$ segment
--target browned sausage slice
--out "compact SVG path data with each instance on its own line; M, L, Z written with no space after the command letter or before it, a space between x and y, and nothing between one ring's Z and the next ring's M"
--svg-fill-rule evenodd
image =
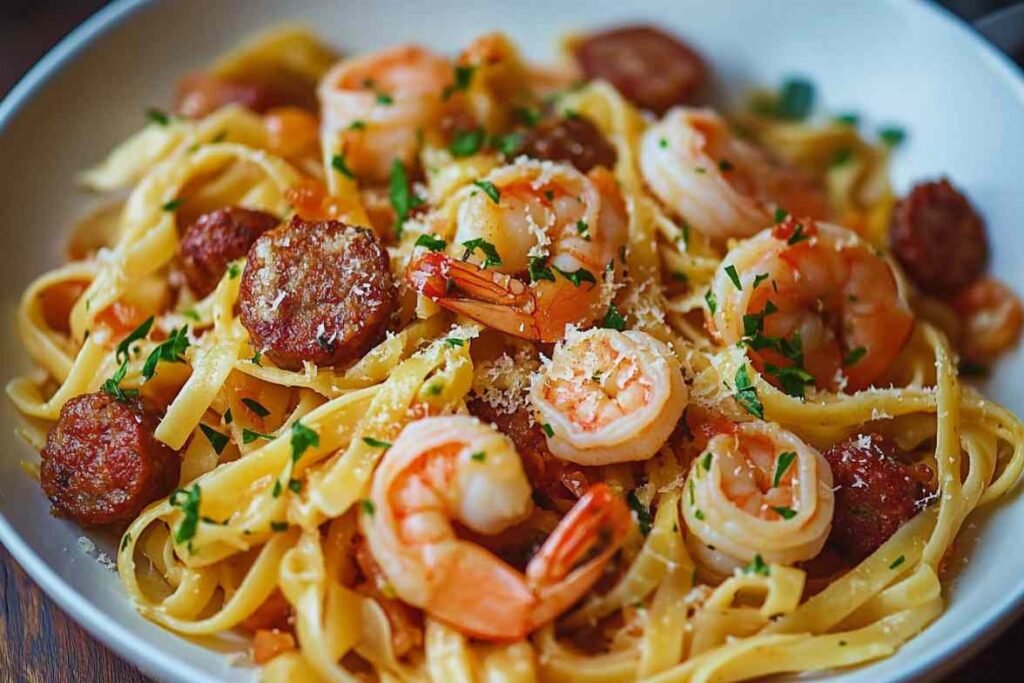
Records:
M984 271L988 258L988 247L984 223L967 198L953 187L946 178L939 181L919 183L895 206L890 231L890 243L893 252L910 277L921 290L929 294L944 296L955 294L976 279Z
M704 80L706 68L702 58L691 48L678 39L650 26L627 26L591 35L583 39L575 48L575 56L587 79L603 79L609 82L626 98L639 107L661 113L673 106L687 102Z
M199 216L184 232L179 247L179 256L183 273L190 288L198 297L204 297L212 292L228 267L229 262L245 256L251 246L261 234L277 226L281 221L275 216L266 212L238 207L228 207Z
M834 445L823 454L832 470L835 487L835 508L829 544L849 561L858 562L879 547L926 504L931 494L929 484L931 473L927 466L908 464L898 459L899 451L894 443L877 434L860 434Z
M569 118L551 118L543 120L534 127L525 132L518 152L534 158L568 162L585 174L598 164L612 170L617 158L616 150L605 138L601 132L589 119L579 116L574 116Z
M396 296L387 253L374 233L362 228L350 227L338 221L307 221L295 216L292 221L261 235L250 249L240 285L240 317L254 345L282 368L299 369L304 361L327 367L357 357L370 348L383 334L396 306Z
M180 464L179 454L153 437L159 416L138 399L120 401L103 391L74 397L65 404L41 454L42 460L40 472L42 488L56 510L85 526L104 525L129 521L135 518L145 506L168 494L178 483Z

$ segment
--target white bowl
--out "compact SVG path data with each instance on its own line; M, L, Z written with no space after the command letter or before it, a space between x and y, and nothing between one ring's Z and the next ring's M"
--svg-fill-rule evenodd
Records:
M12 322L19 293L33 277L60 262L62 241L72 220L96 200L77 193L73 176L143 124L145 107L167 103L177 76L202 65L241 38L277 22L302 20L347 53L416 40L452 53L480 32L501 28L536 59L553 57L558 36L565 31L640 19L657 22L686 36L707 58L721 91L737 93L754 84L774 84L796 72L813 78L824 108L861 111L870 125L892 122L905 126L910 136L895 158L894 177L899 190L922 178L948 173L986 215L994 250L993 271L1018 292L1024 292L1024 239L1019 234L1024 208L1024 82L1016 68L955 18L924 2L864 0L858 2L647 0L641 10L619 0L590 0L586 2L454 0L429 4L405 0L280 2L276 0L179 0L154 4L128 0L114 3L85 23L45 57L0 105L0 227L6 259L0 277L4 307L2 349L11 377L27 364ZM38 485L22 472L17 461L38 457L12 435L20 419L4 399L0 423L8 447L0 462L0 539L42 588L95 636L155 678L182 682L252 680L254 670L229 665L227 658L163 630L135 615L115 574L81 551L82 533L73 523L51 517ZM970 519L957 548L970 548L970 562L959 566L947 586L948 609L939 620L889 659L832 677L840 681L891 681L934 676L961 661L1009 622L1024 600L1024 548L1019 532L1024 523L1024 497L1017 495ZM987 389L991 396L1024 414L1024 352L1001 361ZM113 556L110 540L93 535L100 549Z

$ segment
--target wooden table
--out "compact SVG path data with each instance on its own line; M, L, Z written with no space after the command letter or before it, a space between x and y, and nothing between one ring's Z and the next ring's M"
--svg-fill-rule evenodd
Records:
M2 582L0 613L0 683L49 683L59 681L90 681L126 683L142 683L149 681L136 668L122 661L64 614L27 576L0 545L0 575ZM64 34L104 4L106 0L50 0L44 3L25 0L0 0L0 93L5 93L22 73ZM1004 681L1024 679L1018 662L1024 649L1024 624L1023 620L947 681ZM971 0L950 0L955 9L962 12Z

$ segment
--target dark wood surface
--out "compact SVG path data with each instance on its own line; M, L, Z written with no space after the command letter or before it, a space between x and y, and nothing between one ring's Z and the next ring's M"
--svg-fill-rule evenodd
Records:
M4 549L0 547L0 683L45 683L69 681L87 681L129 683L144 683L149 680L134 667L124 662L64 614L32 581ZM106 2L102 0L0 0L0 93L6 93L23 73L69 30ZM1020 621L946 681L968 682L1024 680L1018 661L1024 649L1024 621ZM956 11L967 13L971 4L970 0L950 0Z

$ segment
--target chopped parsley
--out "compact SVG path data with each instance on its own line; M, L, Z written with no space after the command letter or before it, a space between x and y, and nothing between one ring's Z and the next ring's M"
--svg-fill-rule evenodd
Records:
M695 516L697 520L703 521L705 520L705 516L702 510L698 509L696 509L694 513Z
M351 179L355 179L355 173L348 167L345 154L336 154L331 157L331 167L336 171L346 177Z
M734 166L729 160L723 159L718 162L718 166L721 172L728 172L733 170Z
M161 207L161 209L166 212L173 212L177 210L184 203L184 199L176 198L164 203Z
M769 278L769 274L765 273L757 274L753 282L752 289L756 289L761 283Z
M182 312L181 315L194 321L198 323L201 319L198 313L193 309L189 309Z
M780 454L779 455L776 462L776 466L773 478L773 487L778 487L783 476L798 455L792 451L787 451Z
M237 262L234 262L229 265L228 270L229 279L234 279L239 276L241 271L240 267Z
M187 325L172 331L171 335L154 349L147 358L142 369L141 374L146 381L152 378L155 373L156 367L159 361L178 363L184 363L185 359L182 354L191 345L187 336Z
M526 126L532 128L539 122L542 116L540 111L531 107L518 107L514 110L515 113Z
M804 78L791 78L783 83L779 93L774 112L775 117L785 120L794 121L804 120L810 113L814 104L815 90L813 84Z
M220 455L223 451L229 441L229 437L201 422L199 427L206 438L214 450L216 454Z
M134 342L145 339L148 335L155 318L151 316L142 323L125 337L116 347L115 354L115 359L119 362L123 362L128 360L130 356L130 347Z
M639 499L635 489L629 491L626 497L626 501L629 507L633 512L639 527L640 532L643 536L647 536L650 532L652 524L652 516L649 507L644 505Z
M848 148L844 148L836 151L831 162L831 167L839 167L848 163L853 157L853 150Z
M171 122L171 117L166 113L161 110L154 108L149 108L146 112L146 117L151 121L161 126L168 126Z
M241 399L241 402L251 411L261 418L269 415L270 411L257 401L251 398L246 397Z
M596 285L597 282L595 276L589 271L582 267L572 272L562 270L555 266L552 266L554 270L566 279L573 283L574 286L579 287L584 282L588 282Z
M859 125L859 116L855 113L842 113L834 118L834 122L841 124L855 127Z
M787 520L791 519L796 516L797 513L792 508L785 506L771 506L771 509L781 516L783 519Z
M662 137L661 137L658 142L660 148L665 149L668 147L668 142L666 138Z
M769 565L764 560L762 556L758 552L753 559L745 568L743 573L765 576L769 576L770 572Z
M737 403L749 413L760 419L764 418L763 406L748 375L746 365L742 365L737 371L734 379L736 392L733 396Z
M480 127L472 130L458 132L453 140L448 147L450 153L457 158L470 156L478 152L484 141L484 132Z
M291 434L290 443L292 451L292 459L293 463L297 462L308 448L313 447L318 447L320 443L317 432L301 423L298 419L291 425Z
M491 136L490 142L493 147L506 157L512 157L520 147L522 143L522 134L515 132L502 135ZM553 197L548 197L549 200Z
M619 331L623 331L626 326L626 321L624 317L619 311L613 302L610 303L602 322L602 327Z
M120 384L126 376L128 361L126 358L112 377L105 380L100 389L117 400L123 402L138 395L139 391L136 389L121 389Z
M478 187L497 205L500 201L500 191L492 182L485 180L476 180L472 183Z
M740 281L739 277L734 265L727 265L724 270L727 275L734 285L738 290L742 290L742 285Z
M224 423L229 426L233 421L233 416L230 408L226 410L223 416Z
M547 437L553 437L554 433L553 429L549 423L544 423L540 426Z
M787 245L794 245L800 242L805 241L810 239L810 236L804 231L804 227L802 223L797 223L794 232L787 240Z
M132 537L130 532L126 532L123 536L119 548L120 551L124 551L127 547L130 542Z
M860 361L867 353L867 349L862 346L858 346L847 353L842 362L842 367L849 367Z
M355 120L349 125L348 130L366 130L366 125L365 121L361 120Z
M419 246L424 247L431 251L443 251L447 245L446 241L431 234L421 234L417 239L414 246Z
M400 238L404 224L408 219L412 210L423 204L423 200L417 196L411 191L405 168L400 160L396 159L392 162L389 180L389 194L390 202L396 213L395 231L396 235Z
M466 260L478 249L483 253L484 257L483 268L502 265L502 261L495 246L482 238L475 238L462 242L462 246L466 248L461 259Z
M589 241L591 238L589 234L589 227L586 221L581 219L577 221L576 227L578 234L582 236L584 240Z
M774 212L774 216L773 216L775 223L780 223L785 220L789 217L789 213L782 208L781 207L777 207Z
M555 281L555 276L551 269L547 265L544 257L531 256L528 260L528 272L531 282L537 282L541 280Z
M275 532L284 532L288 530L289 524L285 521L272 521L270 524L271 529Z
M444 100L448 100L455 92L462 91L466 91L470 85L477 66L472 65L455 65L453 73L453 83L445 88L442 96Z
M814 383L814 377L804 369L798 366L778 366L771 364L767 364L765 368L766 373L775 377L779 382L783 391L789 395L798 398L805 398L805 388Z
M301 492L302 486L302 481L297 479L290 479L288 483L288 489L292 492L297 494Z
M470 457L473 461L479 462L483 462L486 457L486 453L483 451L477 451L479 452L472 453Z
M182 522L174 533L174 541L179 544L190 541L195 535L199 519L199 510L201 499L201 489L197 482L188 490L178 489L171 494L169 501L171 506L180 508L184 515Z
M709 288L705 295L705 300L712 315L716 314L717 303L716 298L713 292Z
M444 340L447 345L451 347L461 347L465 345L465 340L460 338L454 337L449 337Z
M242 434L243 444L248 444L260 439L267 440L272 440L276 437L272 436L274 435L257 432L248 428L244 428Z
M391 443L370 437L363 437L362 441L370 447L387 449L391 447Z
M701 460L701 465L705 471L709 471L710 469L713 457L711 451L704 454Z
M278 498L282 492L283 488L280 480L275 480L272 492L272 498Z
M261 363L262 355L262 350L256 350L250 361L257 366L262 367Z
M375 512L375 505L371 500L367 499L362 499L360 502L360 506L363 513L372 516Z
M376 91L376 103L382 105L387 106L393 104L394 101L391 95L385 92L381 91Z
M902 565L905 561L905 555L901 555L889 565L889 569L895 569Z
M900 145L905 140L906 136L905 131L901 128L893 126L887 126L889 127L884 127L879 130L879 136L883 143L890 148L894 148Z

